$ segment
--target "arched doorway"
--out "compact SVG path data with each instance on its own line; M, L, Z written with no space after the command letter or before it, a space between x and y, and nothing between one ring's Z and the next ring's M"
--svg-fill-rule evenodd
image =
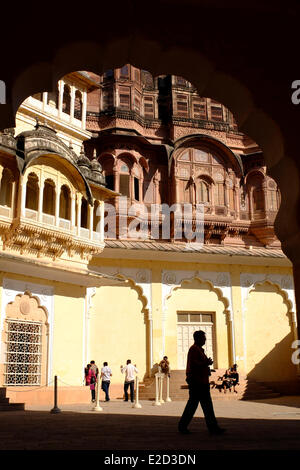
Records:
M206 332L206 343L204 347L207 355L214 360L214 368L227 368L232 359L232 349L230 325L228 315L228 303L218 288L214 288L211 282L202 280L198 278L183 281L180 286L174 288L166 301L165 318L165 353L170 359L174 369L179 369L184 370L186 367L187 354L190 346L194 343L193 336L194 331L201 329Z

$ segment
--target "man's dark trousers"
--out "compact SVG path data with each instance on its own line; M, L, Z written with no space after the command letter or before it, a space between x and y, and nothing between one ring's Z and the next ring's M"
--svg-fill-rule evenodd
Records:
M125 401L128 401L128 387L130 387L130 398L132 403L134 400L134 381L130 381L132 382L126 382L124 383L124 387Z
M102 379L102 389L105 393L105 397L106 401L107 401L111 400L109 398L109 393L108 393L109 391L110 381L103 381Z
M189 382L189 399L187 403L181 418L178 425L179 429L183 430L187 429L187 428L195 413L199 403L200 402L205 417L207 428L210 430L214 429L218 426L214 411L210 393L210 385L208 384L195 383Z

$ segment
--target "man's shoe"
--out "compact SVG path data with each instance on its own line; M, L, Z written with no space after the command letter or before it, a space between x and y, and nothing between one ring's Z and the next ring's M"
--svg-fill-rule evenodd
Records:
M179 433L184 434L186 435L191 434L191 430L190 432L187 428L181 428L179 427L178 429Z
M212 435L220 435L225 433L226 431L226 429L218 427L214 428L213 428L209 430L209 433Z

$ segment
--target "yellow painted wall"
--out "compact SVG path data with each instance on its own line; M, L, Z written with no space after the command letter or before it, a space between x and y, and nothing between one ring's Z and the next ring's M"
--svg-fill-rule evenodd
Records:
M140 295L139 289L135 288L132 282L130 285L122 287L107 286L98 288L93 299L93 305L91 309L89 327L89 360L95 360L99 368L102 367L103 361L107 361L113 372L112 384L124 383L124 376L120 371L120 365L126 365L126 360L131 359L132 364L136 364L139 378L143 380L146 370L146 350L147 348L145 315L143 311L145 302Z
M85 289L80 287L67 284L56 283L54 298L54 319L53 342L53 375L57 375L65 382L70 385L82 385L83 370L83 352L84 342L83 329L84 315Z
M276 286L266 282L257 286L250 293L246 304L245 313L246 349L246 356L247 372L251 378L260 381L275 381L290 380L295 378L296 371L291 359L292 350L291 345L294 339L290 322L291 318L288 312L288 305L284 296Z
M153 364L157 363L161 360L163 352L163 324L161 275L163 270L191 270L223 272L230 272L232 281L232 300L235 331L235 348L240 372L246 372L256 380L267 381L291 380L295 378L296 368L291 362L291 345L294 339L284 296L275 286L266 282L250 293L246 303L246 311L242 311L240 276L241 272L291 274L291 268L236 265L202 265L198 263L175 263L170 262L97 258L92 262L100 267L108 266L149 269L152 275L151 296L153 327ZM120 371L120 364L125 365L127 359L131 359L133 364L137 364L140 380L144 379L150 359L149 328L147 305L143 292L130 281L126 286L98 287L92 299L92 306L89 313L87 347L88 361L94 359L100 368L106 360L113 370L112 384L116 385L124 383L124 377ZM2 272L0 278L7 277L54 287L54 321L52 359L53 363L53 375L57 374L64 383L78 386L82 384L85 355L85 288L78 286L43 279L41 269L41 278L37 278ZM230 341L229 328L226 322L225 307L217 291L213 289L210 283L194 279L173 290L166 304L165 345L165 354L169 357L172 369L177 369L177 311L200 311L215 312L216 367L224 369L230 365Z

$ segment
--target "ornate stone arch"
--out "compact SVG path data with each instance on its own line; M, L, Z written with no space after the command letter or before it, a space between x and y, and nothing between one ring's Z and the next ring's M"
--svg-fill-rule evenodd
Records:
M230 350L231 360L235 361L235 346L234 321L232 303L231 281L229 272L219 272L197 271L162 271L162 318L163 340L163 351L165 346L165 326L167 318L167 300L171 297L174 290L180 288L184 282L192 282L196 279L201 282L209 284L211 291L215 292L218 298L224 305L224 314L226 319L226 323L230 336L228 339L230 343Z
M153 330L152 307L151 282L151 271L147 269L131 268L107 267L101 266L101 272L127 281L129 286L134 289L135 289L143 305L143 311L145 326L148 322L148 335L147 340L149 344L148 371L150 372L153 365Z
M288 314L291 328L297 328L296 304L293 283L293 279L291 275L269 274L254 274L242 273L241 276L242 300L242 308L243 318L245 318L246 306L246 302L248 298L250 293L255 290L255 287L262 284L267 283L276 287L284 299L288 308Z

